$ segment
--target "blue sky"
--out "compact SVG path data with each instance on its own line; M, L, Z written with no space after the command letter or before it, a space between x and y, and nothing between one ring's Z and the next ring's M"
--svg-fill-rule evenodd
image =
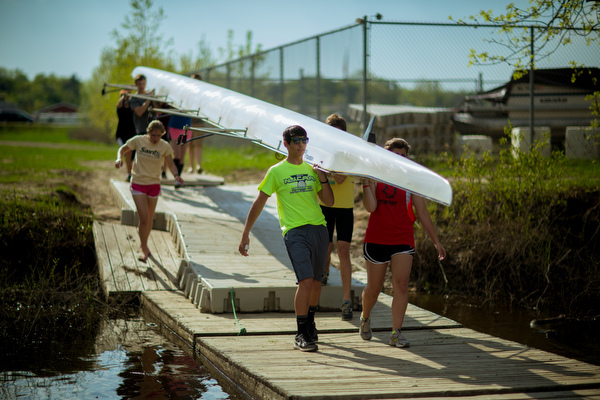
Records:
M163 7L166 17L160 31L166 39L172 38L174 54L196 53L197 43L203 36L214 51L226 45L228 29L234 31L234 44L244 44L247 30L253 31L253 42L267 49L354 24L357 18L381 13L384 21L421 22L447 22L450 15L456 19L468 17L483 9L493 9L496 14L503 12L510 0L466 0L458 1L436 0L427 1L383 0L346 0L342 1L312 0L291 1L285 0L230 0L226 1L184 0L155 0L154 5ZM125 15L131 11L129 1L123 0L0 0L0 66L11 70L18 68L31 78L40 73L66 77L75 74L79 79L88 80L94 68L100 64L101 51L114 43L110 33L115 29L119 29ZM523 8L528 6L528 0L512 0Z

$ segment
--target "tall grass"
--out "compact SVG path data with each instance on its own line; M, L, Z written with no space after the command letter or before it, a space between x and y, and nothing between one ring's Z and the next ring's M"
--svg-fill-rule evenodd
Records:
M38 355L52 356L56 363L64 359L65 345L91 335L108 307L103 298L98 280L89 211L77 204L62 200L60 196L39 195L13 190L0 190L0 303L0 353L5 356L0 364L0 370L37 369L35 360L47 359Z

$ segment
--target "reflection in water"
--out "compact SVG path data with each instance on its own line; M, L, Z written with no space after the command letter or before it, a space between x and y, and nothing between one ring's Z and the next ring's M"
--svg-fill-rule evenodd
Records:
M87 368L74 372L52 371L51 367L43 371L0 371L0 398L7 399L146 399L235 399L233 395L227 393L209 373L189 355L175 345L166 342L164 338L141 319L117 319L106 322L95 338L95 343L86 343L80 347L79 359ZM73 350L74 344L64 344Z

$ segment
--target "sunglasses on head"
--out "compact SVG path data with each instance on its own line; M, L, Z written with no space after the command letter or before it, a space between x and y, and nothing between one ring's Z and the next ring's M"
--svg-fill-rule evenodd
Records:
M307 144L309 140L309 138L307 137L292 137L291 140L294 144L298 144L301 142L305 144Z

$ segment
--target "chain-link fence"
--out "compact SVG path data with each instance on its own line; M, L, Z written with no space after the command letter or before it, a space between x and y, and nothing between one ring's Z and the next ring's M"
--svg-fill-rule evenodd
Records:
M508 82L513 74L513 67L505 62L489 65L469 65L471 51L509 57L511 52L501 41L508 42L512 37L500 33L498 27L478 25L437 24L371 21L366 21L202 70L203 77L210 82L301 113L320 120L336 111L351 122L359 122L362 130L372 115L377 115L377 128L384 133L378 142L396 134L405 137L423 149L437 150L453 141L452 109L468 95L484 92ZM563 45L557 40L536 51L536 68L569 68L571 61L590 67L597 67L600 63L600 56L596 45L586 45L586 38L578 35L577 31L569 31L571 44ZM518 29L520 35L525 26Z

